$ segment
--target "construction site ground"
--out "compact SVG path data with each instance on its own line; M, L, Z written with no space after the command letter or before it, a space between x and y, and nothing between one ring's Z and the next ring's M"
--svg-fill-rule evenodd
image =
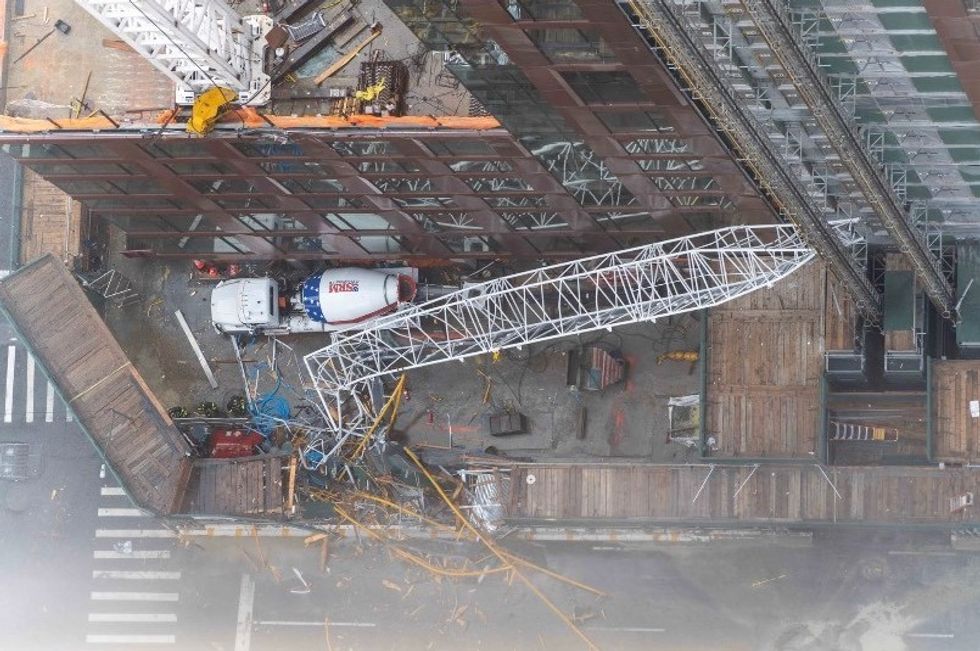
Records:
M597 456L625 457L666 462L696 461L696 449L668 442L668 397L698 394L700 383L699 363L668 361L658 365L657 356L667 351L697 349L702 332L697 315L682 315L653 324L640 324L577 339L565 339L507 352L495 363L489 355L412 370L396 426L414 444L448 447L451 428L453 446L462 451L482 451L492 446L509 456L552 459ZM217 334L210 325L210 292L216 282L194 273L191 263L116 258L113 264L136 284L141 300L126 307L105 306L106 320L137 368L166 407L183 406L190 410L201 401L213 401L223 408L232 396L244 394L244 383L229 337ZM627 363L626 380L599 392L569 390L566 379L567 351L582 343L601 343L621 351ZM276 364L283 380L280 390L296 408L297 392L311 385L301 356L329 343L326 335L309 334L283 337L277 346ZM278 379L272 368L272 347L268 339L260 336L247 345L244 355L252 395L273 390ZM527 417L527 434L498 437L489 435L489 415L511 409ZM179 308L183 313L218 381L218 389L212 389L174 315ZM578 438L580 406L585 408L584 438Z
M19 0L11 9L6 31L5 114L27 117L69 118L73 113L73 100L84 99L81 116L101 109L118 122L151 118L174 106L174 85L170 80L98 22L73 0ZM442 52L428 53L415 36L381 0L348 1L326 4L329 17L346 11L355 17L357 34L350 39L351 46L360 41L374 22L380 23L383 33L346 66L323 85L356 89L360 61L376 59L404 62L409 74L404 110L411 115L469 115L470 95L445 68ZM281 86L295 89L295 99L276 100L267 110L284 115L313 115L331 112L326 102L302 98L303 89L315 87L309 81L349 49L346 44L341 50L329 43L295 72L295 80L284 81ZM242 15L259 12L261 3L251 0L235 5ZM72 28L66 35L54 29L55 21L62 20Z

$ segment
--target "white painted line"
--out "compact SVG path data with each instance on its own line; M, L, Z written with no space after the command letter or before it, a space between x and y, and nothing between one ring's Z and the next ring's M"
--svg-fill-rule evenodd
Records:
M166 550L153 551L137 550L128 553L113 551L97 550L93 552L93 559L117 560L136 559L170 559L170 551Z
M125 496L124 490L120 487L101 487L101 495L106 496Z
M903 635L906 637L918 638L939 639L953 639L956 635L949 633L907 633Z
M129 645L140 644L175 644L175 635L86 635L86 642L93 644L125 644Z
M255 592L255 581L248 573L242 575L240 590L240 595L234 651L249 651L253 624L253 607Z
M887 555L906 556L958 556L960 553L953 551L934 551L924 550L920 551L910 550L888 550Z
M132 530L126 529L100 529L96 531L96 538L176 538L177 534L171 530L165 529L153 529L149 530L143 529Z
M179 580L181 575L180 571L139 571L117 570L92 570L92 579L113 579L136 580Z
M147 517L151 515L149 512L136 508L98 508L98 517Z
M649 633L662 633L667 631L663 628L631 627L613 627L591 626L582 629L588 631L599 631L622 632Z
M73 422L73 416L70 407L63 401L62 401L65 406L66 412L65 421L68 422Z
M144 592L92 592L90 598L95 601L127 601L150 602L176 602L180 599L178 593Z
M255 621L255 626L313 626L322 627L326 623L323 621L289 621L269 620ZM367 622L338 622L330 621L326 624L331 627L347 627L370 628L376 627L378 624Z
M27 357L26 400L25 419L27 423L33 423L34 419L34 393L35 371L35 359L33 355L28 353Z
M4 423L12 423L13 401L14 375L16 352L16 347L13 345L8 345L8 351L6 373L4 413Z
M153 623L170 623L177 622L177 614L158 613L91 613L88 616L88 622L130 622Z
M47 382L45 415L45 422L49 423L53 422L54 410L54 388L51 382Z

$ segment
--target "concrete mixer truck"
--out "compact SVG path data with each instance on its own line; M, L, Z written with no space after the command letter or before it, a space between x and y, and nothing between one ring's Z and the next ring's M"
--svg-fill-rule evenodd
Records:
M390 269L334 268L318 272L304 279L287 295L281 294L279 283L273 278L238 278L222 281L213 290L211 296L211 318L213 326L219 333L280 335L316 332L320 333L351 329L365 325L377 317L397 310L399 306L413 301L416 297L418 276L416 269L406 268Z

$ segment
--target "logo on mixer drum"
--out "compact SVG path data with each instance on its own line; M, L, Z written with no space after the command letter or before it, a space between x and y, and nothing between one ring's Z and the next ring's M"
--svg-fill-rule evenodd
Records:
M359 281L355 280L341 280L339 281L330 281L328 284L328 292L332 293L359 292Z

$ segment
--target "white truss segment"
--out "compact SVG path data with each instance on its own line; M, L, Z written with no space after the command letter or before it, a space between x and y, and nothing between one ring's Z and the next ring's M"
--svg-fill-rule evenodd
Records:
M778 281L813 258L815 253L805 245L791 224L731 227L518 273L466 288L378 319L370 328L340 336L331 344L306 356L304 361L325 409L336 414L347 393L357 394L358 386L368 380L415 368L602 329L715 306Z
M263 73L263 47L265 34L272 26L272 19L263 15L243 18L223 0L75 0L86 10L116 35L142 55L154 66L173 80L177 88L178 104L192 104L195 96L213 86L227 87L238 92L240 102L259 104L269 101L269 77Z

